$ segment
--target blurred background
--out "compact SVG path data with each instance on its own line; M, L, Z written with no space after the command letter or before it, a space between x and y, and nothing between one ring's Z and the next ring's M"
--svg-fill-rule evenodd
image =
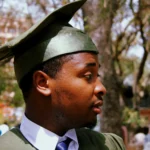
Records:
M150 141L149 133L150 117L150 54L149 56L150 48L150 1L148 0L87 0L84 6L76 14L70 22L71 25L84 31L91 36L99 51L100 55L99 59L101 67L100 67L99 72L101 76L101 79L107 90L107 94L104 98L104 104L102 112L98 118L97 126L93 129L102 132L111 132L120 135L123 139L126 146L127 150L142 149L145 143ZM4 44L10 40L13 39L28 29L39 20L57 8L75 0L0 0L0 45ZM9 129L19 124L23 114L25 106L21 91L18 87L13 68L13 59L0 62L0 134L2 134Z

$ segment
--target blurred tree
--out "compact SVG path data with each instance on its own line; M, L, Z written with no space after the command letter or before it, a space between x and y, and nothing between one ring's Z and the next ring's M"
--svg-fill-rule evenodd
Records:
M138 128L140 127L144 127L147 126L148 122L147 118L145 117L140 116L138 111L135 110L127 107L125 107L124 111L123 109L122 119L122 123L128 127L128 130L133 132L134 131Z
M121 112L120 110L122 107L120 99L122 97L124 101L123 104L126 105L127 94L124 90L124 79L133 73L133 77L129 84L130 87L128 91L130 90L130 100L133 99L133 107L135 108L139 107L141 98L140 92L141 88L140 88L142 81L143 83L142 77L144 73L144 69L148 55L149 49L149 34L150 28L149 23L150 17L149 13L150 9L150 2L145 0L141 2L141 0L136 1L130 0L106 0L102 1L96 0L89 0L83 8L83 13L85 17L85 28L87 32L91 35L99 50L100 54L100 60L101 66L100 71L102 75L102 80L107 89L107 94L104 99L104 103L103 112L101 120L101 130L105 132L112 132L120 134L120 130L117 130L121 128ZM140 60L134 57L128 57L128 52L134 49L135 53L137 53L135 47L138 45L143 49L144 53Z

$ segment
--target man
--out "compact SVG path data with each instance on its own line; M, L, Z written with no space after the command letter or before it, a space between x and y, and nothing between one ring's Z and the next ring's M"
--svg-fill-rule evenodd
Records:
M120 150L125 149L123 144L121 138L113 134L100 134L84 127L91 127L95 125L96 121L96 117L101 111L102 101L102 97L107 91L100 81L98 73L99 66L98 59L98 51L90 38L83 32L71 26L68 22L79 8L83 5L86 0L78 0L67 5L55 11L39 22L26 32L19 37L3 46L0 49L0 60L4 60L9 58L14 57L14 61L15 71L18 83L21 89L26 103L25 114L19 128L15 128L3 135L0 139L1 149L4 150L36 150L34 149L43 150L90 150Z

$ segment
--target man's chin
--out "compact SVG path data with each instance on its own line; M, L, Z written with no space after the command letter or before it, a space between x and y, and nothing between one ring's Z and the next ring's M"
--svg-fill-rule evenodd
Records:
M96 126L97 122L96 118L94 121L86 124L85 127L92 129Z

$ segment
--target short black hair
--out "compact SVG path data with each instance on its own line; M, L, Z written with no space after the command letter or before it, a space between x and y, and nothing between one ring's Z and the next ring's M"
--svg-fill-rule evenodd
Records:
M44 72L45 73L50 76L50 77L55 79L56 78L58 73L61 69L64 63L67 62L73 58L73 55L71 54L67 54L69 55L64 55L56 57L45 62L37 66L25 76L23 78L20 82L19 86L22 91L25 102L28 97L33 84L33 76L34 72L39 70Z

